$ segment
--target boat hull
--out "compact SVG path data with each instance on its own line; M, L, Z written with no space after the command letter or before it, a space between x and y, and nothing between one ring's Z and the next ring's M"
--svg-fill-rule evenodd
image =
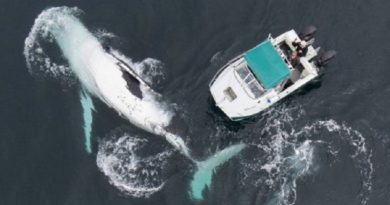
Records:
M211 94L217 107L221 109L232 121L239 121L253 116L265 110L287 96L311 81L318 76L319 69L312 60L317 54L316 50L310 44L308 47L308 53L299 59L299 63L300 69L291 66L285 53L280 49L283 42L286 47L293 47L292 42L299 38L297 34L294 30L290 30L275 38L269 37L268 39L284 61L290 70L290 74L287 79L283 80L274 87L261 90L261 95L255 95L246 83L248 76L244 78L240 78L240 74L239 70L246 67L250 70L249 66L244 57L245 53L236 57L220 69L214 77L209 85Z

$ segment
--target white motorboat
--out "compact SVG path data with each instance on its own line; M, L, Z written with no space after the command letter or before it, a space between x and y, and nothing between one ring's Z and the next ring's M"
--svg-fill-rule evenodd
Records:
M336 52L332 51L325 52L321 57L318 57L319 48L315 49L313 46L314 39L315 27L307 27L304 32L298 35L294 30L288 31L274 38L271 35L265 40L255 47L238 56L221 68L210 82L210 91L217 106L232 120L237 121L254 115L266 109L316 78L319 74L321 67L325 65L329 60L335 56ZM291 55L296 55L298 50L303 53L301 56L291 60Z

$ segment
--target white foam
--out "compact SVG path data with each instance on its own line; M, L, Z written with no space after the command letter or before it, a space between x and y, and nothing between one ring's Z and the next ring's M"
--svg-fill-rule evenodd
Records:
M118 37L113 33L107 31L107 30L99 28L100 29L98 29L94 32L93 32L96 37L101 41L104 41L106 39L114 39Z
M55 62L52 62L51 58L47 55L43 48L46 43L53 41L53 37L49 31L53 21L49 19L53 18L53 12L42 12L35 20L33 27L30 31L28 36L25 40L25 44L23 54L24 54L29 72L35 76L42 77L46 77L53 78L66 82L70 84L74 82L74 78L71 69L65 64L59 64ZM61 10L64 14L77 15L81 12L77 8L73 8L61 7L56 10Z
M364 205L368 202L370 194L372 190L372 181L374 170L372 159L372 151L368 149L365 137L358 131L344 124L340 124L333 120L327 120L325 121L320 121L315 125L320 126L324 126L331 132L336 132L344 139L348 141L350 145L354 147L355 151L351 156L359 167L362 180L362 190L359 195L361 200L361 204Z
M342 123L338 123L334 120L327 120L308 123L302 126L295 123L302 115L302 110L298 107L280 107L269 110L265 115L265 125L261 130L261 135L266 139L259 142L253 142L252 145L258 149L258 152L262 154L252 160L246 160L241 162L243 166L242 173L243 177L242 181L243 185L251 183L257 186L264 186L265 183L268 188L275 191L271 200L267 204L295 204L296 196L296 181L300 178L305 176L313 172L316 165L314 153L315 146L327 146L330 154L334 155L335 159L340 153L340 144L345 144L354 147L355 151L350 157L360 170L361 177L363 182L362 186L362 190L359 195L361 204L367 204L372 187L372 183L373 167L371 159L371 152L368 148L365 142L365 137L358 131ZM318 133L327 132L333 137L319 139ZM254 181L254 176L263 176L258 178ZM338 143L338 141L344 141L348 143Z
M108 176L110 183L127 194L136 197L148 197L162 188L165 182L162 172L165 168L167 159L172 153L169 151L164 151L152 156L142 158L137 154L140 149L148 143L148 141L137 136L131 136L126 133L119 133L119 136L110 136L102 141L99 146L99 150L97 154L97 165L104 174Z

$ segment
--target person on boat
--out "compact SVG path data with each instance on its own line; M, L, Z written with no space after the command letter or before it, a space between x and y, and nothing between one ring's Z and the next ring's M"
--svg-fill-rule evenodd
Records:
M297 51L293 51L290 56L290 60L289 58L291 64L294 68L299 64L298 53Z
M299 57L305 56L308 50L308 46L306 42L304 40L298 41L298 39L296 39L292 44L295 48L297 52Z

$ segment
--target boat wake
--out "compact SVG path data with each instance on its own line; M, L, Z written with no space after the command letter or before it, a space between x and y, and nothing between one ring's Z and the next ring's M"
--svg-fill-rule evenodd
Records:
M372 182L373 168L371 150L367 147L365 138L360 132L342 123L338 123L334 120L325 120L301 125L297 123L302 115L302 111L298 108L282 108L281 110L273 109L268 111L265 117L267 122L264 129L253 131L260 133L250 145L253 158L249 157L241 160L242 166L242 186L246 186L250 184L260 188L262 193L258 195L258 200L270 205L294 205L297 198L297 181L311 174L316 171L322 166L330 166L326 165L317 164L316 156L324 153L328 156L332 156L333 163L337 163L338 158L343 155L354 163L359 170L362 183L361 191L359 195L360 200L360 204L365 205L368 201L371 190ZM351 148L355 151L352 153L345 153L341 150L350 150ZM325 138L322 136L331 136L331 138Z
M70 85L79 80L83 91L80 95L80 99L83 110L85 141L87 153L92 151L91 141L93 110L93 101L91 97L96 97L110 107L117 111L119 115L128 120L133 124L151 133L161 136L182 154L199 166L196 173L203 173L202 176L210 179L216 167L220 165L241 151L245 145L238 145L226 148L222 150L209 160L203 162L192 158L190 151L182 137L168 131L164 128L169 126L174 115L173 109L163 101L161 96L148 88L147 84L151 84L155 79L146 76L161 76L161 63L157 60L148 58L139 63L133 61L116 50L112 49L108 52L96 36L108 36L112 38L113 34L104 35L101 30L94 36L80 21L78 17L82 12L77 8L57 7L45 10L38 16L25 42L24 53L29 71L32 75L40 77L48 77L65 82ZM162 161L167 154L159 154L154 157L142 158L136 153L138 148L147 142L128 135L124 135L118 139L105 141L99 147L97 163L99 167L109 178L111 183L120 189L135 197L148 196L161 188L164 183L156 178L146 178L136 173L156 173L149 170L150 166L140 166L145 161L155 165ZM125 62L137 75L142 77L146 84L138 82L125 71L118 63ZM203 190L211 180L200 180L192 191L199 192L196 188ZM126 160L126 155L132 156Z

